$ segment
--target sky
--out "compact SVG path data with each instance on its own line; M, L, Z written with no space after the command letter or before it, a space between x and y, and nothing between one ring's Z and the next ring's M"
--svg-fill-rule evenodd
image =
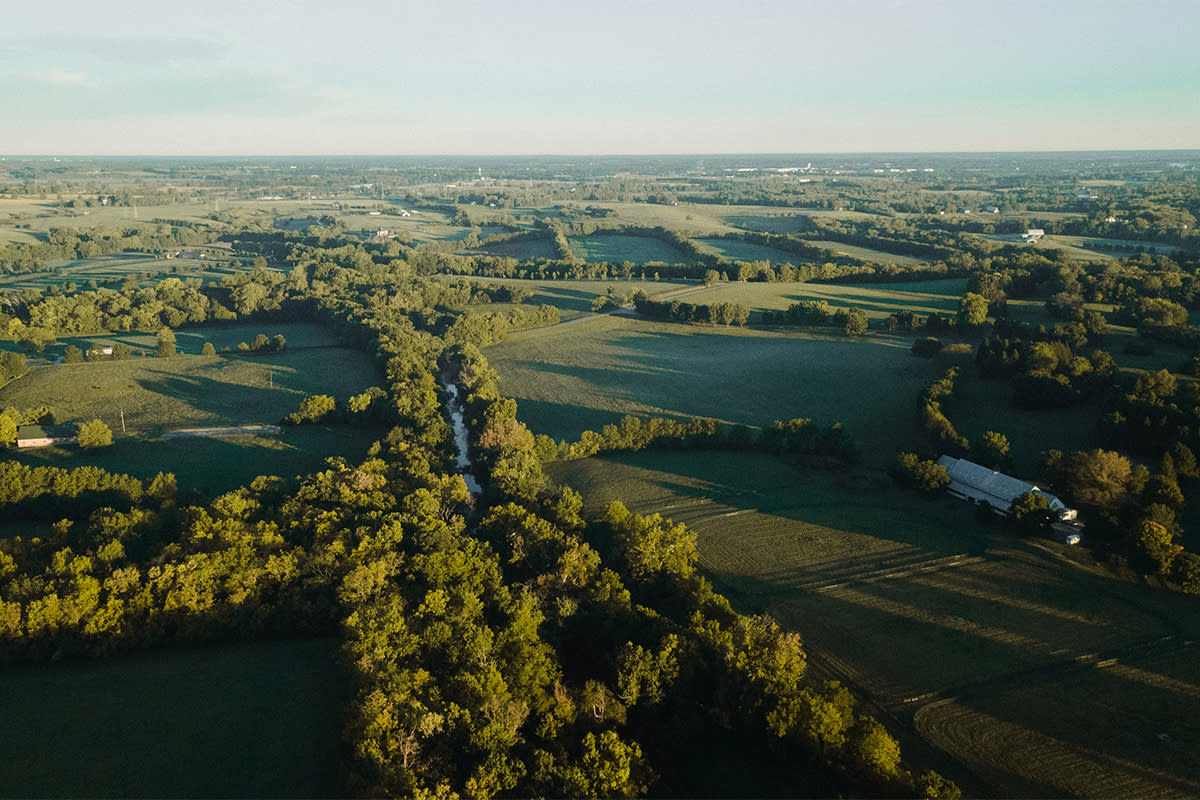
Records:
M0 20L0 155L305 155L779 153L1167 149L1200 149L1200 2L1189 0L630 0L213 0L164 4L135 0L59 0L53 3L13 3Z

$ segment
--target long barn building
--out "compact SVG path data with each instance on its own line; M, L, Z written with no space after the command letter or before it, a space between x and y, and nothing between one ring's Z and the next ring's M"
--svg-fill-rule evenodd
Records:
M1048 499L1051 511L1055 513L1059 522L1074 521L1077 517L1077 511L1068 507L1055 496L1042 491L1035 485L966 460L944 455L938 459L938 464L945 467L951 482L947 489L950 494L977 503L986 503L997 513L1007 517L1014 500L1026 493L1042 495Z

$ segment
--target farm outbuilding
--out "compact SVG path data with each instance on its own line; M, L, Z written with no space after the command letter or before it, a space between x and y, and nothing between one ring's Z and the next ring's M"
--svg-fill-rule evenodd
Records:
M943 455L938 460L938 464L945 467L951 482L948 488L949 494L978 503L986 503L997 513L1007 516L1014 500L1026 493L1045 496L1050 504L1050 509L1060 521L1071 521L1077 519L1077 511L1068 507L1053 495L1042 491L1035 485L964 459Z
M26 425L18 427L17 436L17 448L25 448L40 447L76 443L78 436L73 427L67 426L47 426Z

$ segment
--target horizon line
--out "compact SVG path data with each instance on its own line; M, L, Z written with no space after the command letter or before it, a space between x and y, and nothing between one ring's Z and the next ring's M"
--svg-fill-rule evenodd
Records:
M753 156L757 157L811 155L816 156L920 155L1060 155L1099 153L1200 153L1200 147L1188 148L1145 148L1000 150L836 150L787 151L637 152L515 152L484 153L480 152L378 153L245 153L86 153L80 152L0 153L0 159L77 158L427 158L502 158L509 157L532 158L590 157L597 158L708 157Z

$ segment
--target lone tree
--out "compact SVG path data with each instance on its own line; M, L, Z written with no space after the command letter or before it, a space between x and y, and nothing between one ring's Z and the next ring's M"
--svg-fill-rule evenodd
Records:
M79 445L83 448L96 448L110 446L113 442L112 432L108 425L99 419L83 422L79 427L78 438Z
M176 340L173 331L168 327L164 327L158 332L157 339L157 353L159 357L166 358L172 357L176 355Z
M962 328L973 328L983 324L987 320L988 306L987 299L981 295L969 292L961 298L957 318L958 325Z

